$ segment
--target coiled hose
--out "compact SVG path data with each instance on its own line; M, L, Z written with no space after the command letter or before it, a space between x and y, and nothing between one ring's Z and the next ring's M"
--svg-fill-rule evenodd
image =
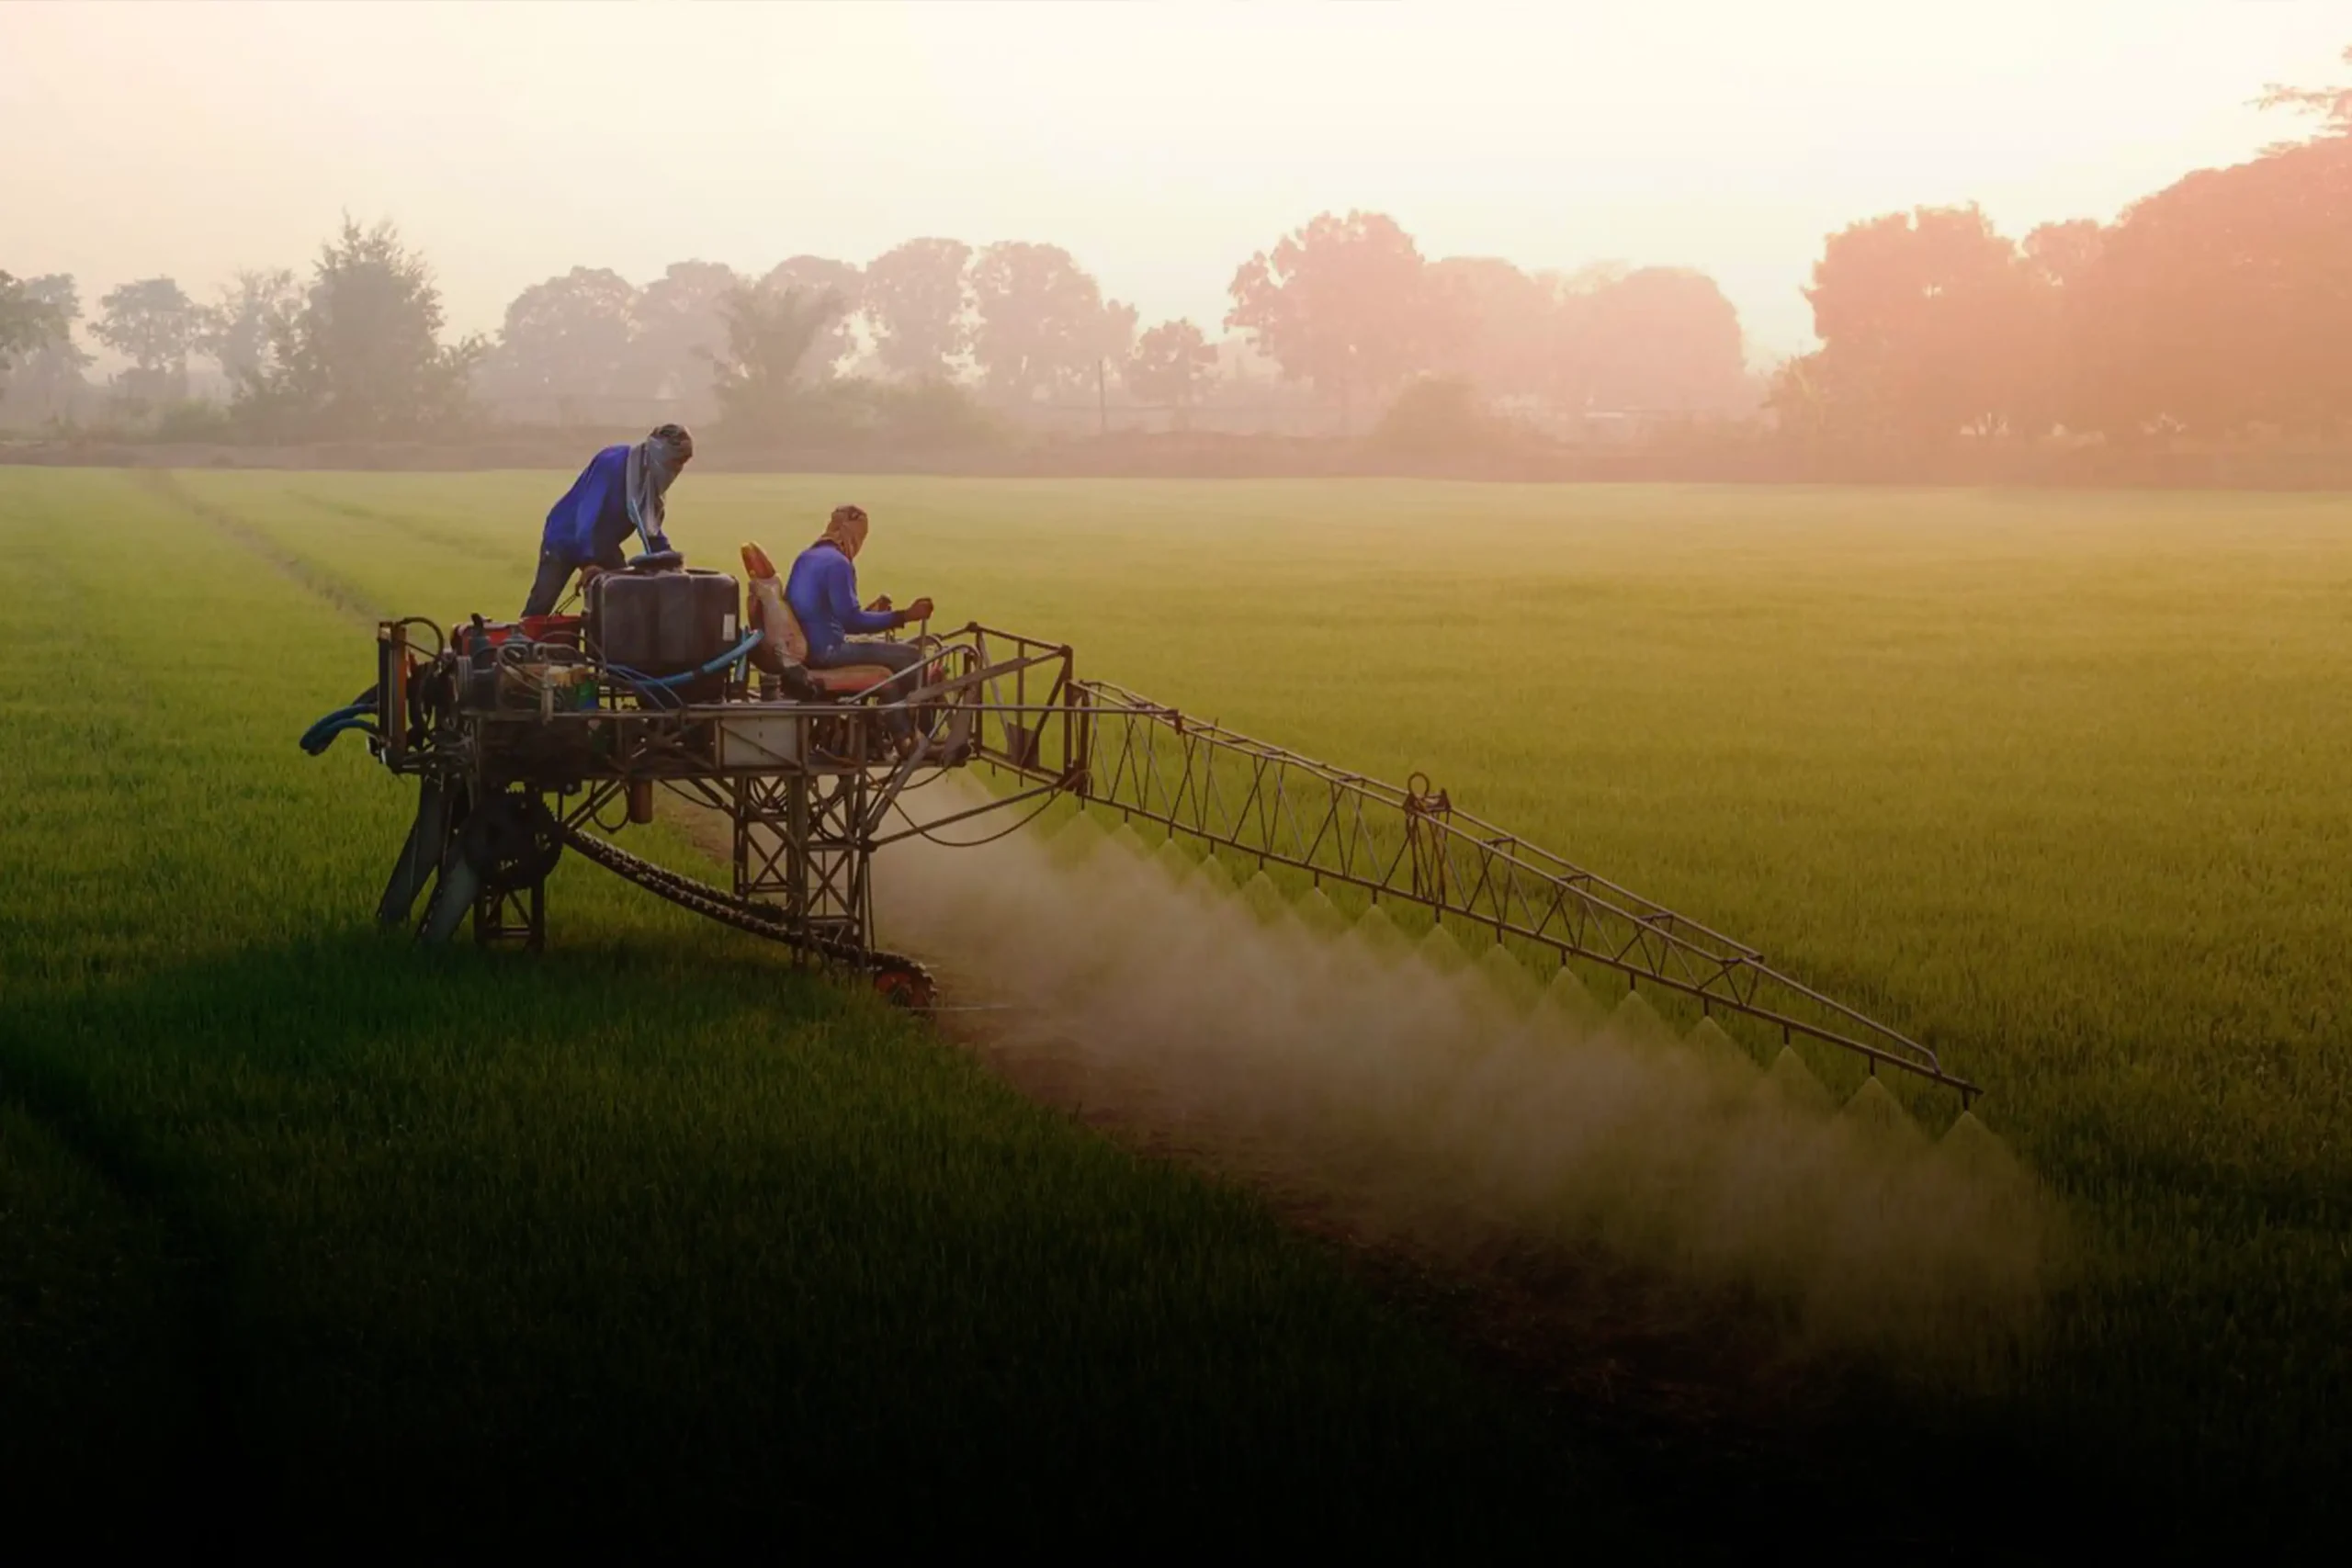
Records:
M341 733L355 729L372 736L381 733L371 720L378 703L378 688L371 687L354 701L324 716L307 728L299 742L305 754L315 756L322 754Z

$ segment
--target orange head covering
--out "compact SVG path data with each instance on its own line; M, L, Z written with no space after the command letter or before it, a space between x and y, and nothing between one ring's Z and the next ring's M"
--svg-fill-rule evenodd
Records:
M834 544L845 557L855 558L867 536L870 522L864 509L855 505L843 505L835 509L821 536L822 541Z

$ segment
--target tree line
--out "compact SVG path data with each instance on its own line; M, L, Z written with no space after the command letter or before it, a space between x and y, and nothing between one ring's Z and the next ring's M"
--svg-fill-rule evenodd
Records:
M1781 430L1801 442L1903 451L1972 438L2038 439L2064 434L2132 445L2183 434L2214 440L2266 431L2305 436L2341 434L2352 417L2352 89L2271 87L2261 102L2317 117L2317 133L2235 166L2198 171L2131 206L2110 225L2087 220L2046 223L2012 241L1974 207L1926 209L1868 219L1829 236L1806 290L1822 348L1780 367L1767 400Z
M204 303L164 276L125 285L101 299L89 335L130 361L111 389L119 406L159 410L188 399L191 359L211 358L228 385L230 414L255 431L350 436L414 434L451 425L473 404L596 408L631 400L665 400L766 436L830 432L878 408L1018 407L1106 393L1184 414L1230 378L1216 344L1189 319L1145 327L1061 246L920 237L864 264L799 254L758 276L704 260L680 262L641 286L608 269L581 267L526 288L508 306L498 333L444 342L442 306L428 266L387 223L365 230L348 220L301 281L289 270L244 272ZM1597 402L1736 412L1747 389L1737 313L1708 277L1679 269L1598 267L1572 276L1526 274L1500 259L1423 259L1413 239L1385 214L1322 215L1240 266L1224 327L1241 330L1283 378L1331 406L1343 422L1423 372L1466 377L1498 397L1576 408ZM77 385L91 358L73 340L81 308L70 276L0 282L17 336L0 340L0 366L15 353L17 389L41 398Z
M1828 236L1805 291L1821 346L1752 381L1737 312L1709 276L1679 268L1605 266L1533 274L1498 257L1424 257L1413 237L1386 214L1321 214L1237 267L1221 326L1351 431L1371 413L1437 411L1463 430L1617 409L1767 420L1791 443L1893 451L2065 434L2124 442L2267 429L2334 434L2352 417L2352 88L2271 88L2263 102L2317 117L2315 133L2233 167L2198 171L2103 223L2048 222L2012 241L1975 208L1925 208L1863 220ZM979 430L988 412L1109 395L1184 414L1232 381L1231 355L1188 319L1145 326L1061 246L920 237L863 263L796 255L756 276L696 259L639 286L609 270L577 267L522 290L494 334L449 339L430 266L389 226L346 222L309 269L243 272L202 303L167 276L125 284L99 299L87 333L129 363L110 389L119 406L266 438L416 436L458 427L484 407L607 408L634 400L673 406L763 442L824 441L858 432L926 440ZM74 338L83 310L72 278L0 276L0 368L12 401L69 406L92 360ZM219 366L226 403L189 412L191 359Z

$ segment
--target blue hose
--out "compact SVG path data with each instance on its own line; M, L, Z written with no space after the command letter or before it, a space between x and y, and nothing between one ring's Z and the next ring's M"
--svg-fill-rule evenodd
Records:
M763 631L753 629L731 650L714 659L694 671L658 679L649 683L666 687L679 685L698 678L715 673L741 662L763 638Z
M351 730L357 730L372 736L381 734L368 713L338 712L317 722L305 732L300 741L303 750L313 756L322 754L340 734Z
M663 689L673 688L717 672L741 662L763 638L763 632L754 628L735 648L706 663L698 669L665 677L650 677L627 667L612 666L608 668L636 684Z
M338 735L347 729L357 728L377 734L374 725L364 722L372 716L377 705L377 691L372 688L352 702L324 716L306 729L299 742L306 753L315 756L322 753Z

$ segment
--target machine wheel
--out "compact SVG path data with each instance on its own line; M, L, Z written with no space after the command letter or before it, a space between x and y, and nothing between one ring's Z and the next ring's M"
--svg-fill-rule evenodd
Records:
M873 982L876 991L893 1005L919 1012L927 1011L935 1001L935 987L930 976L920 968L910 964L890 964L874 972Z
M459 835L465 860L487 887L505 892L526 888L541 884L559 861L563 848L560 824L540 795L528 793L507 793L493 796L468 816Z

